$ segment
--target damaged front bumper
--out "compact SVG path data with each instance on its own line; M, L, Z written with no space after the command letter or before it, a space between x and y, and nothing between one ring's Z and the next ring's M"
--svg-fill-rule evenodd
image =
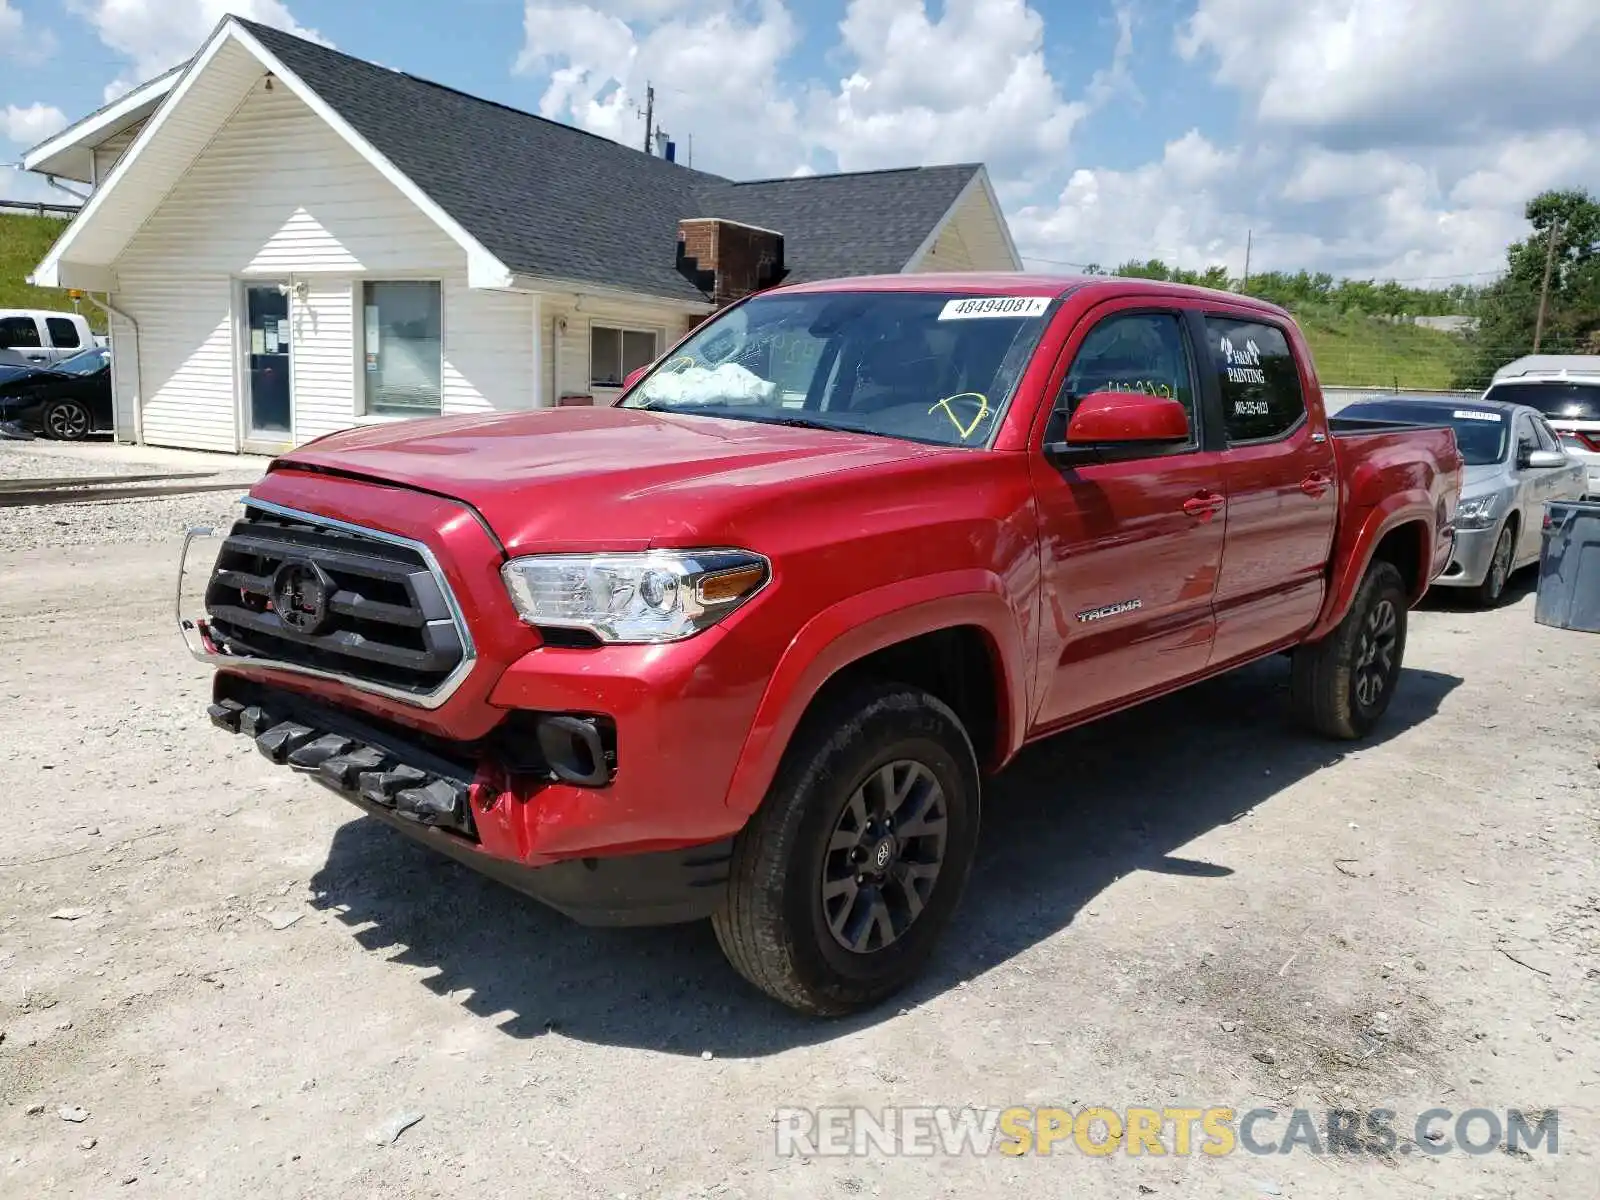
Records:
M723 902L732 848L731 840L666 851L573 859L535 866L489 852L480 835L479 820L495 821L514 801L507 796L510 782L503 768L474 759L483 747L422 738L398 727L362 721L280 689L261 686L235 676L219 674L209 716L220 729L252 739L263 757L308 776L400 832L587 925L653 925L695 920L710 916Z

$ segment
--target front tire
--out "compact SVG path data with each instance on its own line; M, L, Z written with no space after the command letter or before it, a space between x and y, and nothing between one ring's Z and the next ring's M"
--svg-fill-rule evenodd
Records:
M1516 519L1513 515L1502 527L1497 537L1489 566L1484 579L1472 593L1473 598L1479 607L1490 608L1498 606L1503 598L1504 590L1512 570L1516 532Z
M1291 664L1291 702L1298 719L1313 731L1330 738L1352 740L1364 737L1387 711L1401 672L1407 629L1407 592L1397 567L1381 559L1370 565L1349 611L1337 627L1322 641L1296 648Z
M901 684L873 684L856 689L824 704L801 725L766 799L736 841L726 904L712 917L716 936L731 965L752 984L793 1009L812 1015L839 1015L879 1003L908 984L924 966L963 893L975 852L980 810L979 772L971 741L956 715L932 694Z
M88 408L77 400L58 400L48 405L43 412L41 422L45 432L51 439L65 441L82 441L92 432L92 420Z

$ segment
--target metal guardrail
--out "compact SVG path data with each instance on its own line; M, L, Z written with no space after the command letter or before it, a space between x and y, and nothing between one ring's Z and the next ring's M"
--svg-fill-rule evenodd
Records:
M73 217L80 211L80 206L0 199L0 211L14 211L38 216Z

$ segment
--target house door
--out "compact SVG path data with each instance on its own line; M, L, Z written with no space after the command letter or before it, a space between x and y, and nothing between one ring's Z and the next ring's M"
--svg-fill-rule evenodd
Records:
M248 440L275 443L288 442L291 438L292 418L288 296L275 284L246 286L247 326L247 369L246 428Z

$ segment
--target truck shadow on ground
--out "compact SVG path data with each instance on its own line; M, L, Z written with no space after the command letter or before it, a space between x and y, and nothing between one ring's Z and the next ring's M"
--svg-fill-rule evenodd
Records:
M1341 760L1347 748L1303 734L1287 721L1287 662L1276 658L1057 737L1028 751L989 788L977 863L964 903L927 974L898 1001L840 1021L814 1021L792 1014L749 988L724 962L708 923L652 929L588 930L421 847L374 821L357 819L337 830L326 864L311 881L316 906L335 912L366 949L432 974L395 979L394 987L424 985L518 1039L546 1035L692 1055L760 1056L843 1036L953 987L1063 930L1096 895L1129 872L1147 870L1210 878L1234 874L1226 864L1195 861L1174 851L1221 824L1232 822L1292 784ZM1398 736L1432 716L1460 678L1408 667L1384 724L1359 750Z

